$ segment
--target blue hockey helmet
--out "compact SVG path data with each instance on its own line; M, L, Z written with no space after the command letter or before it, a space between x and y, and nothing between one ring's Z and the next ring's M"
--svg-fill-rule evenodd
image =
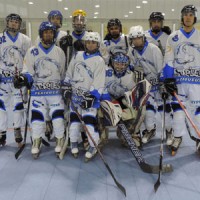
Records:
M39 28L39 36L42 42L47 45L51 45L51 44L55 43L56 39L56 32L57 34L56 28L51 22L47 21L46 22L42 22ZM50 41L45 41L43 37L43 32L46 30L52 30L54 35L52 40Z
M119 78L123 76L126 72L128 65L129 67L130 61L129 56L122 52L117 52L113 55L112 55L111 59L111 63L117 77L119 77Z
M62 13L58 10L54 10L50 11L50 13L48 15L48 19L50 23L51 21L52 18L57 16L60 17L60 28L62 25L63 17Z

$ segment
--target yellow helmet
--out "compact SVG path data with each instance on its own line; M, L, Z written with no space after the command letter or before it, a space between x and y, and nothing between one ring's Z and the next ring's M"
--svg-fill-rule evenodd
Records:
M78 9L79 10L75 10L72 15L72 17L79 16L79 15L85 17L86 17L86 12L84 10Z

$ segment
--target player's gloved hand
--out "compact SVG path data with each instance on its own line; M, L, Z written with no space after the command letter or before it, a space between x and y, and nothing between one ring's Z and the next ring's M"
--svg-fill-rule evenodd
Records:
M59 43L61 48L65 51L64 52L66 51L67 47L72 46L73 46L73 39L71 35L67 35L61 38Z
M177 94L178 90L176 83L176 79L174 78L166 78L164 81L164 85L167 92L173 96L174 96L174 92L176 92Z
M159 92L163 100L164 98L166 100L169 96L168 92L167 91L163 82L159 82Z
M21 75L15 75L13 78L13 83L15 88L19 89L23 87L24 86L28 86L29 84L28 85L28 80L26 76L23 74L19 74Z
M169 26L163 26L162 31L166 33L168 35L172 34L171 33L171 30Z
M66 105L67 105L69 101L71 98L72 92L72 88L71 84L67 83L65 84L61 87L62 93L63 98Z
M87 94L85 95L84 96L81 104L81 108L84 109L86 109L91 108L94 102L95 98L95 96L91 94Z

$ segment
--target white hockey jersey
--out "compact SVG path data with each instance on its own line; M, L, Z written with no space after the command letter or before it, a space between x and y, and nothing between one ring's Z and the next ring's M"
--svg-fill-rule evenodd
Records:
M12 79L15 74L21 72L23 67L23 60L25 55L27 51L31 46L31 39L27 36L21 33L17 33L16 37L12 37L8 32L4 32L4 35L2 32L0 35L0 72L2 75L2 81L5 82L12 82Z
M100 98L104 88L105 80L105 69L106 67L104 61L101 57L99 51L94 54L89 55L82 51L79 51L76 56L73 57L69 65L64 82L72 85L72 99L73 103L80 105L83 99L84 95L89 93L95 96L95 101L93 105L94 108L98 108L100 105Z
M124 75L120 77L116 76L115 72L113 68L109 67L106 68L106 76L105 89L102 96L102 100L108 100L117 99L123 96L125 92L132 90L135 85L136 85L134 80L135 78L133 71L133 66L129 65Z
M197 29L193 28L193 29L189 34L184 31L182 27L181 29L174 32L170 35L167 41L165 59L164 58L165 66L168 66L168 70L166 67L164 74L164 77L170 77L171 71L172 70L175 77L176 77L177 83L181 83L200 84L200 33Z
M152 32L153 31L149 30L145 32L145 34L146 38L149 43L152 43L159 47L160 49L163 53L164 54L166 46L167 39L169 35L168 35L164 32L161 31L158 35L155 36Z
M31 89L31 95L34 96L48 96L61 94L60 93L61 82L64 80L65 72L65 57L64 53L61 48L56 46L57 45L52 45L49 49L45 49L40 43L39 45L31 47L28 51L25 57L24 62L23 73L27 74L33 78L33 85Z
M135 67L138 66L142 67L144 72L145 78L153 85L151 86L156 86L158 82L158 78L159 74L163 68L163 57L160 49L154 44L150 43L146 41L144 47L142 51L139 51L132 48L129 49L129 56L131 60L131 62ZM152 87L152 90L157 89L154 87Z
M110 58L110 57L117 52L122 52L126 54L128 53L128 47L129 49L128 40L127 36L122 35L118 40L112 40L114 39L108 40L103 40L105 41L101 44L100 48L100 52L105 61L105 62L108 66Z

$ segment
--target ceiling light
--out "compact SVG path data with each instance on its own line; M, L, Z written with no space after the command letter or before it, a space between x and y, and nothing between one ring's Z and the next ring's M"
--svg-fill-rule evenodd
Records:
M129 11L130 14L133 14L133 11Z
M62 2L62 0L58 0L58 2Z
M72 18L72 16L69 17Z
M136 6L137 9L138 7L138 9L142 7L140 6Z
M123 16L127 18L128 16L129 15L125 15Z
M170 10L173 12L176 10L174 9Z
M99 8L101 6L99 5L95 5L96 8Z
M33 5L31 4L35 4L32 2L28 2L28 4Z
M100 13L96 12L93 14L97 15Z
M94 16L94 18L97 18L97 16Z
M48 12L46 11L42 12L45 14L48 14Z
M163 16L165 16L165 13L162 13Z
M64 10L68 10L67 6L66 8L65 6Z
M142 1L143 4L147 4L149 2L147 1Z

